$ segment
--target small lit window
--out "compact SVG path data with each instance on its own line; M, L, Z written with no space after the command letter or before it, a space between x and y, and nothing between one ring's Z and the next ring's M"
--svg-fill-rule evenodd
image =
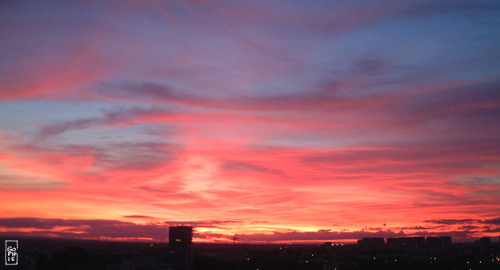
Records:
M183 240L179 239L175 239L176 242L181 242Z

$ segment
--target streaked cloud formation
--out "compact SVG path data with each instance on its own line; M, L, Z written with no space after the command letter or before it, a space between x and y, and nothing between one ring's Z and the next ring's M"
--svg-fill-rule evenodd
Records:
M500 206L500 51L500 4L495 1L348 1L126 1L114 2L6 1L0 5L0 59L0 197L14 205L0 205L0 232L86 238L159 239L170 223L197 225L197 240L218 241L237 235L243 241L313 241L357 238L371 236L396 237L402 235L450 235L460 239L498 235ZM117 233L108 230L117 226L121 228Z

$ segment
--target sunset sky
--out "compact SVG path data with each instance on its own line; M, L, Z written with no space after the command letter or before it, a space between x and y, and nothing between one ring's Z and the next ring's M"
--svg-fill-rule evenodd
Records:
M120 240L167 240L168 225L194 225L196 241L229 241L235 234L241 242L350 241L364 237L437 236L448 235L459 241L500 234L500 1L97 1L0 1L0 234Z

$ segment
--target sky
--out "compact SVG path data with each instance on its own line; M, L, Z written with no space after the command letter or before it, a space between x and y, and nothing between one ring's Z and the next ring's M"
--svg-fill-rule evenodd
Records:
M485 236L500 236L500 2L495 1L164 1L2 1L0 5L0 204L0 234L91 239L160 241L167 238L169 225L194 225L196 242L230 241L275 243L280 242L351 241L365 237L452 236L454 241L466 241Z

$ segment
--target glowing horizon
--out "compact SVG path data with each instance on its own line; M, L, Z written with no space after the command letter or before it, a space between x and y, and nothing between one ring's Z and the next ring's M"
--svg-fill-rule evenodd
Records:
M236 235L242 242L310 242L328 240L345 241L365 237L433 236L448 235L459 241L485 236L496 237L500 232L500 106L499 3L492 1L445 3L438 1L352 1L346 2L256 1L137 1L61 3L57 1L16 1L0 4L1 32L0 49L0 195L5 203L0 206L0 234L7 234L94 239L161 239L170 224L182 223L195 226L197 241L230 241Z

